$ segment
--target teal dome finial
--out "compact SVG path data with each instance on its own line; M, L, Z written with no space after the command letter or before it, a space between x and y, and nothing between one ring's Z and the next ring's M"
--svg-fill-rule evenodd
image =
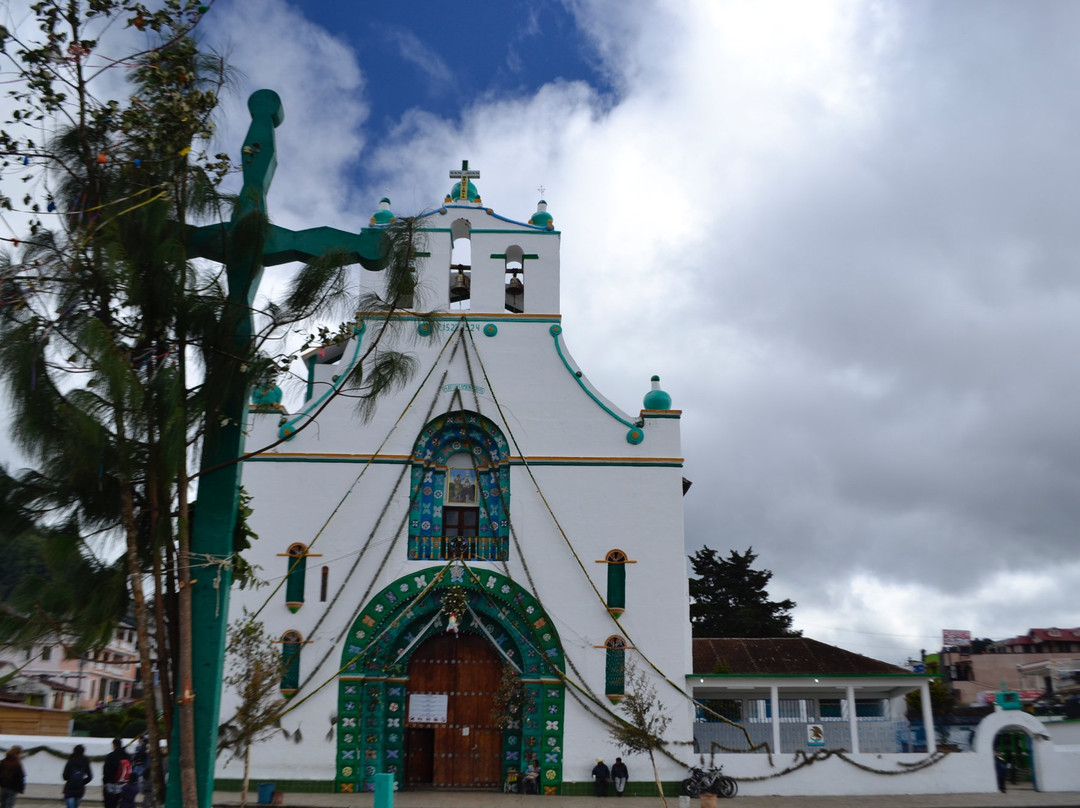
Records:
M644 396L643 403L644 410L670 410L672 402L671 396L660 388L660 377L655 375L651 379L651 390Z
M549 230L553 229L553 216L547 212L547 204L545 200L541 199L538 203L536 212L533 214L528 223L534 226L541 227Z
M378 209L373 215L370 220L371 226L385 226L394 222L396 218L390 207L391 203L389 199L385 197L380 200Z

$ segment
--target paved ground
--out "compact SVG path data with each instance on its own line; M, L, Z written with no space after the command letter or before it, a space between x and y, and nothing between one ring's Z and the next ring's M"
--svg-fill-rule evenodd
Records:
M802 797L736 797L733 801L719 800L718 808L742 806L746 808L1056 808L1060 806L1080 807L1080 793L1044 793L1017 787L1004 794L982 794ZM394 808L541 808L600 808L596 797L541 797L484 792L413 791L394 794ZM289 793L284 795L283 808L373 808L373 794L327 794ZM29 785L15 808L42 808L42 803L62 806L61 786ZM608 798L603 801L604 808L662 808L659 798ZM214 805L223 808L235 808L240 805L240 794L233 792L215 792ZM81 808L100 808L100 788L89 788ZM680 808L678 799L668 798L668 808ZM257 808L255 796L251 795L247 806ZM700 808L700 800L690 800L690 808Z

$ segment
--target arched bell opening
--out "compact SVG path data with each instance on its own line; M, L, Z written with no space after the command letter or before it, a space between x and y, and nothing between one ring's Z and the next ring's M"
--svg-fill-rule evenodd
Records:
M521 313L525 312L524 257L523 249L517 245L512 245L506 248L504 268L505 278L505 310L514 313Z
M472 259L471 252L471 223L466 219L459 219L452 222L451 229L452 248L449 281L449 310L463 311L471 308Z

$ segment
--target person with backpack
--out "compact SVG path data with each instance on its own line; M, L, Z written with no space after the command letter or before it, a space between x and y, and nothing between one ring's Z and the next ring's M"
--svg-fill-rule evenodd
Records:
M92 780L92 771L89 759L85 753L85 747L81 744L75 746L65 765L63 772L64 787L63 792L67 808L78 808L80 802L84 796L86 784Z
M113 750L105 758L103 766L103 800L105 808L117 808L125 785L130 781L133 775L132 763L119 738L113 740Z

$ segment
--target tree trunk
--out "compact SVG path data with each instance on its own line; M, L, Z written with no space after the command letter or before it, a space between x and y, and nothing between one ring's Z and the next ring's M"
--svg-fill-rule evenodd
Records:
M192 603L190 543L186 469L181 468L178 474L179 515L178 520L178 551L177 558L179 599L179 660L177 700L178 705L180 782L182 805L186 808L199 808L195 755L194 701L193 682L192 639L191 607Z
M243 781L242 786L240 808L246 808L248 799L249 785L250 760L251 754L251 745L249 744L245 747Z
M652 752L651 748L648 753L654 774L654 779L658 789L658 793L665 808L667 808L667 804L663 789L662 783L660 779L653 752Z

